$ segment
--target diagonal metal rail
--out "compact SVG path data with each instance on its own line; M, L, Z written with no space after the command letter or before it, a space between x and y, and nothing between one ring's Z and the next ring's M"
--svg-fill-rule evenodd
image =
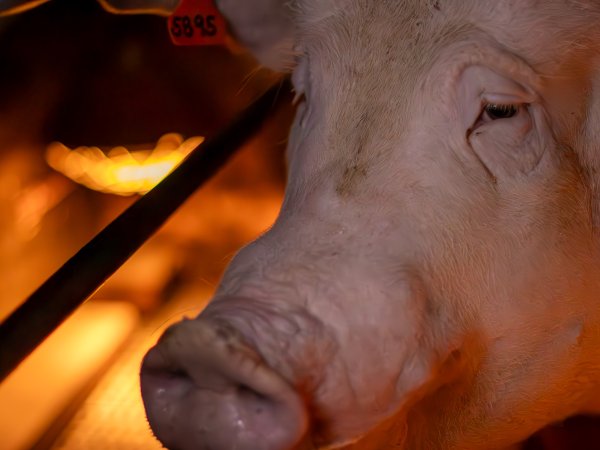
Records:
M268 90L249 106L220 133L206 140L193 151L180 166L152 190L131 206L98 234L44 283L0 325L0 382L4 380L30 353L82 304L160 228L177 208L181 206L198 188L220 169L243 143L253 136L286 95L279 95L283 87L278 83Z

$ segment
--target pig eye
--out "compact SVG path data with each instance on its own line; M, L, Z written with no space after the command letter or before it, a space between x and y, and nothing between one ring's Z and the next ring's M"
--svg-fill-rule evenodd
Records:
M486 118L492 121L502 119L508 119L516 116L522 106L514 104L495 104L491 103L484 106L484 113L487 117Z
M472 132L487 125L491 125L496 122L499 124L506 120L506 125L525 129L531 122L531 117L529 111L530 104L517 102L513 103L496 102L484 101L481 108L479 116L472 127L468 131L468 135Z

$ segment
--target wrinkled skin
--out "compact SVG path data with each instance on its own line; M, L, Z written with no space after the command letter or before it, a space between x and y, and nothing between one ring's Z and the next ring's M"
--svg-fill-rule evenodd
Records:
M173 326L146 357L142 370L142 389L148 417L157 437L170 449L275 450L321 448L464 450L512 449L538 429L577 413L600 413L600 4L592 0L295 0L217 0L235 35L264 61L282 70L293 69L293 80L301 101L289 143L289 179L284 206L271 230L236 255L211 303L199 317Z

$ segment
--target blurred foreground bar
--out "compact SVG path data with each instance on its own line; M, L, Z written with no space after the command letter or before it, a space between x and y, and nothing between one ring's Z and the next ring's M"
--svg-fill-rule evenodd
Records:
M54 274L0 325L0 347L3 351L0 355L0 381L4 380L18 365L27 356L89 297L136 251L161 227L176 209L180 206L206 181L220 169L242 144L256 133L281 99L287 99L287 95L280 95L280 90L286 92L289 86L278 83L261 96L244 111L222 132L207 140L190 154L188 158L163 181L111 223Z

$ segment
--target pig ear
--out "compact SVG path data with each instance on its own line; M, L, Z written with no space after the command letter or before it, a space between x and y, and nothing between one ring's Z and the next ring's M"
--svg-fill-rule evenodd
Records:
M230 31L238 41L252 52L261 63L271 68L282 70L290 67L293 62L293 31L292 12L289 0L215 0L217 6L230 25Z

